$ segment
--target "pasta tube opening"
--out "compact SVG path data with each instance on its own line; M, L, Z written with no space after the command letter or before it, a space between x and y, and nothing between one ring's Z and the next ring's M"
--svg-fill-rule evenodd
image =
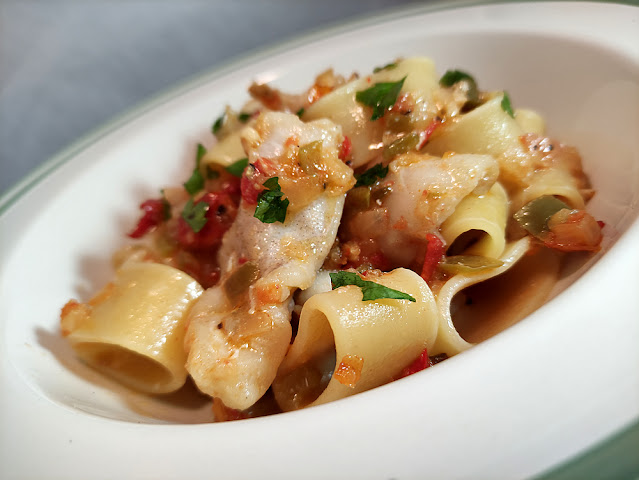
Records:
M161 390L173 391L181 387L185 379L178 378L172 371L162 364L145 355L130 350L119 345L96 342L82 342L74 344L74 349L80 358L97 370L132 388L149 392L158 392L158 386L162 385Z
M439 316L433 294L423 279L410 270L400 268L387 273L365 277L386 287L410 294L416 301L389 299L363 301L361 288L351 285L312 296L303 306L297 335L279 370L273 389L278 404L284 411L331 402L385 384L396 378L403 369L434 344L439 322Z

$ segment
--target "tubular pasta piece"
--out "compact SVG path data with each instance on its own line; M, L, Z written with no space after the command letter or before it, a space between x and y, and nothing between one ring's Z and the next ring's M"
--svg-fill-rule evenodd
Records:
M175 391L184 384L187 374L185 367L186 355L183 349L185 317L194 300L200 296L202 289L197 282L185 273L166 265L129 261L118 270L114 282L110 283L87 304L67 304L62 314L61 327L79 357L93 367L131 387L146 392L155 394Z
M514 195L511 207L511 212L515 212L525 204L541 196L548 195L553 195L558 197L574 209L582 209L586 206L584 200L579 190L576 179L567 171L562 169L544 169L537 171L531 176L528 187Z
M383 299L372 301L362 301L362 292L358 287L350 286L314 295L304 304L301 314L298 333L279 371L273 387L276 398L281 408L285 411L329 402L367 390L391 381L426 348L431 348L436 337L439 320L434 296L424 281L415 272L400 268L376 277L371 275L367 279L412 295L417 301ZM343 358L362 358L361 376L353 386L341 384L334 376L323 389L322 378L328 379L326 374L337 370ZM332 357L338 360L331 362Z
M488 192L482 195L471 194L464 198L457 206L454 212L441 226L441 234L446 244L451 245L464 234L471 234L475 232L480 232L479 238L467 248L463 248L463 253L496 258L502 254L505 246L505 232L508 210L508 198L506 192L499 183L495 183Z
M524 148L519 139L524 132L516 121L501 109L502 94L492 99L468 113L446 123L435 131L423 150L439 156L451 151L460 153L491 154L499 161L500 171L500 179L508 189L522 185L533 168L533 160Z
M411 58L397 62L395 67L382 70L369 76L352 81L321 98L307 109L303 116L304 121L322 118L330 119L342 127L344 135L350 139L353 148L352 167L356 168L367 163L380 153L377 147L383 132L383 123L370 120L371 114L369 108L356 101L356 92L368 89L377 83L386 82L396 82L406 76L400 95L407 93L411 95L419 112L413 112L413 116L434 118L437 113L432 97L432 92L437 88L438 79L434 64L430 59L422 58Z
M218 142L205 153L201 160L201 165L219 165L223 167L226 167L245 156L241 141L241 134L242 130L238 130L228 135Z
M437 304L440 314L440 322L436 341L433 349L429 350L429 354L434 355L442 353L452 356L469 348L473 345L462 338L455 327L453 321L451 304L454 296L464 289L492 278L505 272L514 266L526 253L530 244L529 238L525 237L508 245L500 259L503 263L502 266L486 271L470 274L459 274L454 276L443 285L437 296Z
M544 135L546 128L544 119L538 112L528 109L516 109L514 112L515 120L524 133L534 133L540 135Z

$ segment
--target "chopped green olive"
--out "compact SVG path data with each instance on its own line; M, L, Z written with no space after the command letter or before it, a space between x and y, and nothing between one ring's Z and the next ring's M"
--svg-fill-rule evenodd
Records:
M491 269L497 268L503 265L503 262L497 259L489 257L474 255L456 255L445 257L444 261L439 263L438 268L445 272L450 274L471 273L476 273Z
M306 173L310 173L314 171L316 166L321 158L323 145L321 140L317 140L300 147L298 153L298 160L302 168Z
M254 262L246 262L238 267L232 272L224 283L223 286L226 295L232 304L236 304L239 299L259 277L259 268Z
M348 191L346 198L347 205L351 208L358 210L365 210L369 208L371 199L371 191L370 187L366 186L359 186L361 187L356 187Z
M398 155L405 153L411 150L415 149L418 144L420 139L420 135L416 132L412 132L408 134L401 137L394 141L389 145L385 146L383 153L383 158L388 161Z
M514 214L514 217L521 227L536 237L539 237L548 230L547 222L554 214L563 209L571 208L562 201L551 195L545 195L537 198L524 205L521 209Z

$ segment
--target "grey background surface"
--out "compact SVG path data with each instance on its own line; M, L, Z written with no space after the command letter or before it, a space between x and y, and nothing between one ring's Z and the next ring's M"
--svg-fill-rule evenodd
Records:
M427 0L418 1L396 0L225 0L199 1L140 0L128 1L118 0L68 1L0 0L0 196L35 168L79 138L130 108L167 88L240 55L312 31L365 16L379 14L398 7L431 3Z

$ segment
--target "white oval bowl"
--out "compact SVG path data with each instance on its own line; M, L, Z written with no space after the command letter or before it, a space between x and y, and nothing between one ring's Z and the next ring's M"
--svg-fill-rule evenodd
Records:
M0 411L3 429L0 470L13 477L116 478L257 478L516 478L538 474L639 420L639 226L637 220L639 193L639 9L620 5L570 2L490 5L439 11L428 8L411 9L323 32L250 58L201 77L139 108L62 154L0 200L0 362ZM343 73L364 72L400 56L429 55L441 70L462 68L473 73L483 89L507 89L515 105L535 109L547 119L549 134L579 148L597 193L588 210L606 222L604 251L559 282L554 299L512 328L437 367L349 399L298 412L225 424L187 425L208 417L207 405L187 409L129 392L80 364L58 331L59 308L71 297L85 299L111 277L110 255L123 241L123 233L136 221L135 205L164 186L181 182L191 167L195 142L212 143L209 126L227 103L238 107L247 99L246 89L252 80L269 81L287 91L302 91L328 65Z

